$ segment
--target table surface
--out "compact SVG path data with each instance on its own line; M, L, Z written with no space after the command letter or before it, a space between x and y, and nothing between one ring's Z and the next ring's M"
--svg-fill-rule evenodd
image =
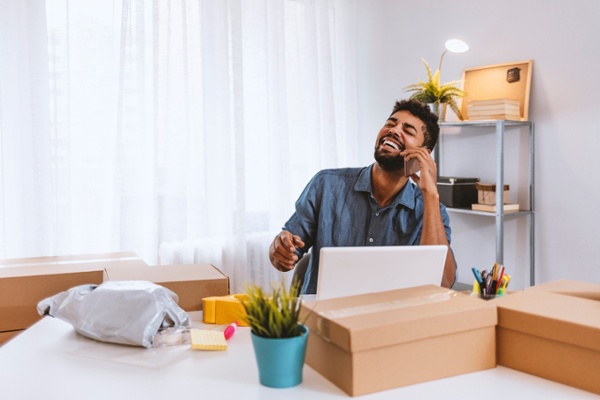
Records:
M305 399L309 398L326 399L349 398L347 394L305 364L302 385L286 389L273 389L259 385L249 328L240 328L230 340L226 351L193 351L188 344L156 349L150 349L97 342L77 334L68 323L50 317L46 317L0 348L0 394L2 399L155 399L217 398L222 399ZM481 396L486 399L526 398L531 399L600 399L597 395L504 367L496 368L357 397L361 399L469 399ZM201 313L190 313L195 328L224 330L224 326L201 324Z

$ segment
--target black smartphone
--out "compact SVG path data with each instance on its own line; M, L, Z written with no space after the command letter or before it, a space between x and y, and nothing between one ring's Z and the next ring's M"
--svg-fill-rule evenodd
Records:
M404 164L404 173L406 177L410 176L416 173L420 170L420 165L418 161L419 160L415 158L408 160L405 157Z

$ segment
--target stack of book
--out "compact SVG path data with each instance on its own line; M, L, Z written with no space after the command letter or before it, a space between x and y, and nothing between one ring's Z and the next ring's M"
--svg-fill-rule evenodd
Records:
M477 211L482 211L495 213L496 211L496 206L495 204L491 205L487 204L474 203L473 205L472 203L472 210ZM515 203L516 204L504 204L503 207L504 212L514 212L519 211L519 204Z
M521 120L520 103L518 100L504 99L492 99L488 100L474 100L468 102L467 107L468 119L473 120Z

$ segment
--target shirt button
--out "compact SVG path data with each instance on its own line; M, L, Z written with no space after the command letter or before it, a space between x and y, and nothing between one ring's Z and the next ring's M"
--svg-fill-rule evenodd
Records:
M368 239L371 244L374 240L373 238L372 238L370 238Z
M378 212L374 214L377 216L379 216L379 212Z

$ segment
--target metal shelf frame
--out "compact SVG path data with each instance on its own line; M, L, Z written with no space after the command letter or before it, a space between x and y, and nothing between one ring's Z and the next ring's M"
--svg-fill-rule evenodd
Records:
M534 140L534 123L530 121L489 120L491 121L484 121L440 122L440 134L444 127L482 127L495 128L496 144L496 187L504 188L504 180L505 132L507 127L529 127L528 177L529 199L528 210L505 213L503 209L504 201L502 190L496 190L496 203L502 206L496 208L496 212L492 213L456 208L446 208L451 212L478 215L495 218L496 235L496 262L503 265L504 251L504 222L506 218L529 216L529 235L530 269L529 274L530 286L535 285L535 213L534 209L535 201ZM438 140L438 144L435 148L434 153L435 159L438 166L438 176L440 176L440 148L441 140Z

